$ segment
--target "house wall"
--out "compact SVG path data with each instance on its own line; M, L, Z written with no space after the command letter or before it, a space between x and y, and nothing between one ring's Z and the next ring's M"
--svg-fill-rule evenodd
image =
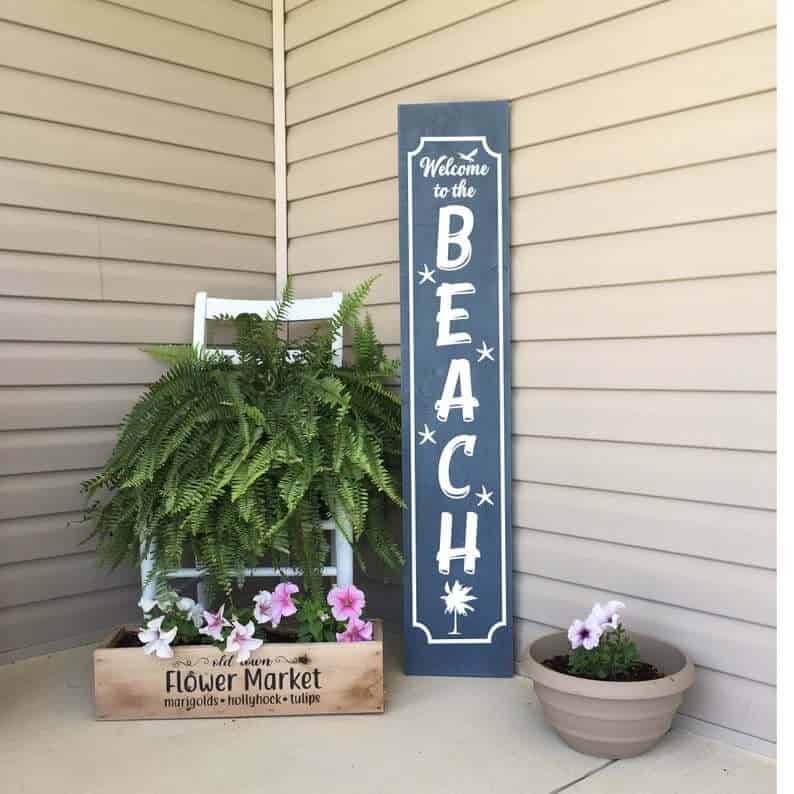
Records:
M80 482L94 473L108 455L120 420L144 387L162 371L139 348L143 344L191 341L193 295L199 288L229 297L273 297L274 276L274 209L271 22L269 1L117 0L0 0L0 662L92 638L122 620L138 618L136 574L127 568L110 575L98 570L91 545L77 546L88 530L70 523L81 518Z
M772 0L728 4L719 0L603 0L594 3L554 0L464 0L430 3L420 0L315 0L287 5L286 40L289 267L300 297L351 287L369 275L381 275L370 296L370 310L382 339L399 353L397 103L496 98L512 99L513 470L516 636L519 655L533 637L586 612L593 600L616 596L627 602L631 627L665 636L688 651L699 666L697 682L682 710L701 730L727 728L756 748L774 739L775 723L775 8Z

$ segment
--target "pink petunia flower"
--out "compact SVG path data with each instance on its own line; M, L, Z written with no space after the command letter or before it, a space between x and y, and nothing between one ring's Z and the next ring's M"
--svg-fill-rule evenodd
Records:
M204 610L203 615L206 625L199 629L199 633L209 636L217 641L222 639L223 628L231 626L231 623L223 617L225 605L221 605L218 611L214 613Z
M236 652L238 662L242 662L246 661L250 658L251 652L257 649L263 645L263 640L253 637L255 629L252 621L250 621L244 626L234 620L233 625L233 630L227 639L226 652Z
M572 649L576 649L581 646L590 651L598 645L603 632L603 628L593 616L589 616L585 621L575 620L571 625L568 631L568 636Z
M272 621L272 612L271 608L272 600L272 595L269 591L263 590L258 593L253 599L255 603L254 612L254 616L258 624L263 624Z
M277 585L273 592L270 607L272 625L275 627L279 625L282 618L295 614L298 610L292 599L292 595L299 591L298 586L290 582L284 582Z
M368 641L372 640L373 630L373 624L369 621L363 621L355 617L351 617L344 632L336 634L337 642L343 643L346 642L353 642Z
M336 620L343 621L353 618L359 618L366 603L364 593L352 584L345 586L336 586L329 593L327 597L327 602L331 608L333 616Z

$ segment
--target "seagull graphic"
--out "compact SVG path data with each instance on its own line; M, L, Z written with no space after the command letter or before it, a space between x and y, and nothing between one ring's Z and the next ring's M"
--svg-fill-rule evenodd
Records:
M467 154L462 153L458 151L458 157L463 160L470 163L474 162L474 158L478 152L478 147L476 147Z

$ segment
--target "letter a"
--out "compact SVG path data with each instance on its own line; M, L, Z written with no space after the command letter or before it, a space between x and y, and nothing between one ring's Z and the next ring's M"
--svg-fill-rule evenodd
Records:
M460 205L451 205L439 208L439 215L436 264L439 269L450 271L457 270L466 266L472 257L472 247L470 239L474 224L474 217L472 212L468 207ZM453 215L459 217L462 222L461 228L455 232L451 232L451 219ZM452 244L460 248L458 256L450 258L449 251Z
M472 391L470 363L467 359L451 359L441 398L435 404L435 409L438 421L447 422L451 408L461 408L464 422L470 422L474 420L474 408L479 407L479 402L474 396ZM460 381L460 392L456 395L456 388Z

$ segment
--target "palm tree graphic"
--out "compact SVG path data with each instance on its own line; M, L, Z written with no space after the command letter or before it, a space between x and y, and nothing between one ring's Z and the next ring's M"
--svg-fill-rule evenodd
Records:
M472 588L463 586L456 580L450 589L449 581L445 582L444 589L446 594L440 597L445 603L445 614L453 614L453 630L448 634L453 635L458 635L461 633L458 629L458 616L465 616L474 609L469 602L477 600L476 596L470 595Z

